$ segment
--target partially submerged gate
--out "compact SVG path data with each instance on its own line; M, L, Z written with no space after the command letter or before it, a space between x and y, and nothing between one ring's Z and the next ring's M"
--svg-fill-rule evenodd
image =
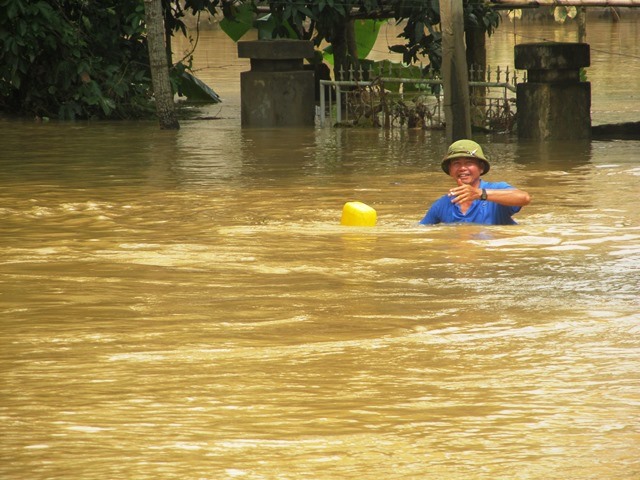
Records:
M443 129L444 123L442 79L434 76L416 78L415 69L373 71L341 72L340 80L320 80L319 118L321 126L371 126L385 128L401 127L431 129ZM510 132L515 128L516 102L516 84L518 80L515 70L497 68L472 69L469 74L472 126L489 131Z

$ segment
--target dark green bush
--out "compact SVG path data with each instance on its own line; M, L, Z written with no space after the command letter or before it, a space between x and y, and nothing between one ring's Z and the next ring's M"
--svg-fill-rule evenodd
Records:
M144 40L144 6L140 0L52 0L0 0L0 111L18 115L67 119L110 118L133 118L147 115L152 112L150 101L151 84L146 44Z

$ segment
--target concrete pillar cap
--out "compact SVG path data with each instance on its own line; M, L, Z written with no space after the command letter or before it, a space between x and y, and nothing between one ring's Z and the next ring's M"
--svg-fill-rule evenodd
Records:
M590 66L590 49L588 44L582 43L546 42L538 43L525 43L514 46L514 52L515 68L523 70L541 70L578 69Z
M287 39L274 39L270 40L266 40L244 41L238 42L238 54L239 58L248 58L258 60L285 60L310 58L314 56L314 50L312 41Z

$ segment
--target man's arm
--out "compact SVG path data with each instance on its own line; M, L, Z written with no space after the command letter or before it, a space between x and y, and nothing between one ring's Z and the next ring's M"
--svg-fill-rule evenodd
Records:
M515 206L520 207L528 205L530 203L531 199L530 195L525 191L514 188L509 189L486 189L487 196L487 200L506 206ZM476 189L476 198L479 199L483 193L481 188Z
M506 206L513 206L520 207L528 205L531 200L530 195L525 191L510 187L511 188L490 189L486 189L487 195L487 200ZM480 199L482 195L482 188L473 186L468 184L463 184L458 179L458 186L449 191L449 196L455 198L451 199L453 203L459 203L468 202Z

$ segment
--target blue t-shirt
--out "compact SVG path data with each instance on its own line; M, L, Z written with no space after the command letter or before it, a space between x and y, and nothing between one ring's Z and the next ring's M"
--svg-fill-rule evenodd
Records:
M506 206L487 200L483 201L479 200L475 200L468 209L466 213L462 213L460 206L451 202L452 198L447 195L445 195L435 201L419 224L425 224L452 223L464 223L462 222L490 225L512 225L517 223L510 217L520 211L521 207L510 206ZM493 183L480 180L480 188L493 189L513 189L514 187L505 182L499 182Z

